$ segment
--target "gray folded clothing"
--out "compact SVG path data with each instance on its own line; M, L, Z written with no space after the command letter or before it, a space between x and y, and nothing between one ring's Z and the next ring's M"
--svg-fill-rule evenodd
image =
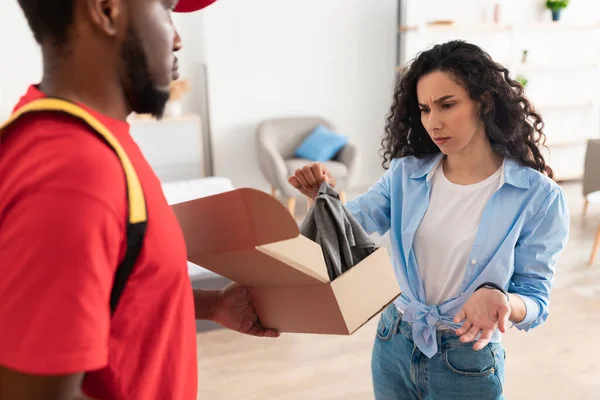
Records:
M376 250L376 246L369 236L342 203L337 192L327 183L323 181L314 205L300 227L301 234L321 245L330 279L332 281L358 263Z

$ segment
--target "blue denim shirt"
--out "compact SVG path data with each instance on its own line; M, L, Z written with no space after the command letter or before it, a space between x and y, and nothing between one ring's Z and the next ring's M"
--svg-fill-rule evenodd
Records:
M505 159L504 170L499 187L486 204L474 244L469 255L459 296L432 307L425 304L425 293L413 247L415 233L428 207L433 172L444 155L436 154L425 158L407 157L392 160L390 167L370 190L347 204L348 209L368 233L390 234L393 264L402 293L395 303L404 307L404 320L413 323L413 339L421 351L430 358L437 353L436 325L440 322L453 328L460 327L451 321L477 287L484 282L493 282L522 297L527 307L526 318L513 326L526 331L547 320L550 291L554 280L554 269L557 258L564 248L568 239L570 218L567 202L562 188L544 175L509 158ZM495 342L501 340L498 329L491 339Z

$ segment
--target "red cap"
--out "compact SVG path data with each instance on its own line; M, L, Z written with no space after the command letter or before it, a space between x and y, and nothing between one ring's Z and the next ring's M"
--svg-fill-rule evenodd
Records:
M184 13L193 12L204 8L210 5L217 0L180 0L174 10L175 12Z

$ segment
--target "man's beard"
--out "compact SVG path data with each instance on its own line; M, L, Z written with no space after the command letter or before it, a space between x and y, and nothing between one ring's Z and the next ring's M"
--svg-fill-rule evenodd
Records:
M169 91L159 87L153 82L148 66L148 61L140 39L133 27L130 27L125 41L122 48L122 57L125 63L127 84L126 89L129 101L132 107L133 111L139 114L150 114L159 119L162 118L166 104L169 99L170 95Z

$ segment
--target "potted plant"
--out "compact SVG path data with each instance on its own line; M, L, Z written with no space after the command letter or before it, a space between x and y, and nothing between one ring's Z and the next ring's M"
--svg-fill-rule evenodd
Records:
M552 14L552 20L555 21L560 21L561 11L568 6L569 2L569 0L546 0L546 7L551 10Z
M518 76L517 74L516 81L518 82L525 88L527 86L528 80L525 76L519 74Z

